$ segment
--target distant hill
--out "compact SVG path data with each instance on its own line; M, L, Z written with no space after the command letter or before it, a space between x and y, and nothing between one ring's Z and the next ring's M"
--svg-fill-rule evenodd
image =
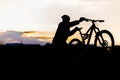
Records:
M37 38L32 38L34 37L30 38L32 37L26 37L24 36L23 38L22 34L24 34L22 32L12 31L5 31L7 32L2 32L0 35L0 44L15 44L13 43L17 44L15 43L19 44L17 43L30 44L39 44L44 45L48 42L44 41L37 40Z

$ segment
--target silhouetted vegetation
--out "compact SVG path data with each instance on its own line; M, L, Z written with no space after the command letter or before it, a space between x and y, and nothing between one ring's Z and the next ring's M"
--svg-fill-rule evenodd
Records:
M59 62L65 63L76 64L93 64L91 63L96 64L113 64L112 57L113 59L113 56L117 58L118 56L119 58L119 51L120 53L119 48L120 48L119 46L115 46L110 53L106 49L92 46L93 45L89 46L71 46L61 47L57 47L51 44L48 44L43 46L39 45L13 45L15 46L11 45L1 45L0 48L1 52L2 50L1 54L6 54L11 56L13 53L13 56L18 55L16 56L23 58L21 57L26 56L26 58L30 58L35 60L35 59L42 59L45 64L51 62L54 64L54 62L59 64ZM40 60L37 60L38 61Z
M102 48L95 47L91 45L92 46L74 46L58 47L51 44L47 44L43 46L39 45L16 45L12 46L8 45L0 45L1 54L0 56L3 73L3 75L7 73L9 75L33 75L38 73L42 70L40 69L49 70L53 70L60 67L63 68L69 66L79 67L84 66L94 66L92 65L99 66L103 65L106 66L110 66L114 65L115 66L119 65L119 60L120 46L116 46L111 50L113 51L109 52Z

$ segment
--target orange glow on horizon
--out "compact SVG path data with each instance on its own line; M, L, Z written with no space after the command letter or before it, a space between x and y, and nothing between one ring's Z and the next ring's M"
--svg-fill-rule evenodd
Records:
M25 31L27 32L23 32L22 35L24 37L36 38L37 39L43 41L47 41L51 42L53 38L54 34L53 32L46 32L32 31Z

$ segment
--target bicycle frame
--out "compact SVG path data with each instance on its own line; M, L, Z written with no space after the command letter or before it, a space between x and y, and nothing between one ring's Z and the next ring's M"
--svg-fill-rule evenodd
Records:
M97 28L95 24L96 21L92 21L92 24L91 27L87 30L87 32L84 34L81 31L82 28L80 29L80 35L81 35L82 40L83 44L85 44L85 40L88 39L87 43L86 43L87 45L90 45L91 37L92 37L93 32L95 32L96 35L98 32L100 32L99 28ZM102 35L101 38L104 41ZM99 40L100 41L100 40ZM100 43L101 43L101 42Z

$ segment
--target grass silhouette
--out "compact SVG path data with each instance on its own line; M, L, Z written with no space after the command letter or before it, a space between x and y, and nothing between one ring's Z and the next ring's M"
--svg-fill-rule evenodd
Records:
M111 66L115 65L115 66L119 65L120 47L120 46L115 46L109 54L105 49L99 48L92 46L76 46L58 47L53 46L50 44L48 44L43 46L39 45L17 45L13 46L9 45L1 45L0 47L1 55L1 68L3 71L3 76L6 71L7 71L9 75L33 75L38 72L39 74L40 69L50 70L54 68L57 68L61 66L63 67L68 66L75 66L77 67L94 65L99 66L104 65Z

